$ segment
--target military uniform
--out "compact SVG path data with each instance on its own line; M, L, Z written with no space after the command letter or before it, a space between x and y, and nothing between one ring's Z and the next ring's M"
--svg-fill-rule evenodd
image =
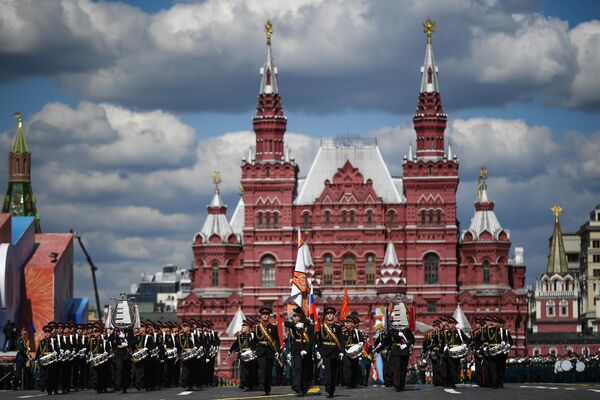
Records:
M407 370L411 347L414 345L415 339L413 333L407 328L403 329L391 329L386 338L390 353L390 359L389 364L390 368L393 372L393 384L397 391L404 390L406 378Z
M164 387L176 387L178 383L177 379L176 368L180 365L177 363L178 359L177 355L171 358L165 358L165 370ZM165 348L165 352L172 352L174 349L176 354L180 353L178 347L178 342L176 339L176 335L171 332L166 332L164 335L163 344ZM171 330L173 326L169 325L169 327Z
M16 345L17 353L15 363L15 377L12 388L17 389L19 388L26 389L30 387L30 370L31 362L29 353L31 349L29 338L26 332L22 332L20 336L17 338Z
M184 386L188 390L193 390L193 365L195 358L188 360L182 360L182 378ZM193 336L190 332L182 332L179 336L179 346L181 350L182 355L186 352L196 347ZM188 321L184 321L183 326L185 327L191 327Z
M218 349L220 348L221 341L216 331L212 330L212 328L214 325L212 322L208 321L207 322L209 330L208 333L208 341L209 347L215 347ZM213 385L215 373L215 360L218 354L218 350L215 356L207 358L210 360L207 363L207 383L206 381L207 386Z
M121 332L120 334L116 335L114 347L114 351L116 364L115 389L120 389L123 393L127 393L131 379L131 367L132 363L131 358L132 351L130 345L131 336L128 340L126 333Z
M359 358L351 358L345 353L343 357L342 368L342 384L349 388L355 388L360 381L359 368ZM346 352L352 346L360 343L362 340L359 330L354 328L343 329L342 339L344 343ZM355 324L359 323L357 317L351 316L345 318Z
M323 360L324 370L324 379L323 383L327 392L329 397L333 397L335 390L339 383L339 378L341 359L344 354L345 345L343 339L342 329L340 325L336 323L329 323L325 321L321 326L316 336L318 353ZM326 307L324 311L325 314L331 313L335 314L336 310L332 307Z
M275 359L280 347L280 341L277 326L268 322L261 321L255 327L254 332L257 342L258 378L259 387L262 387L266 395L270 394L272 378L273 366ZM264 307L259 310L260 314L271 315L271 309Z
M442 375L444 378L444 386L454 388L458 380L459 366L460 360L455 358L451 357L449 350L454 347L459 345L468 344L468 338L464 332L457 328L447 327L442 334L442 343L444 347L444 352L442 355ZM452 323L456 323L456 320L453 320Z
M96 379L96 389L97 393L106 393L108 385L109 373L109 366L110 362L108 361L93 368ZM90 346L90 353L91 359L99 355L104 353L108 353L108 348L107 341L103 339L99 334L98 336L92 339Z
M295 309L294 314L300 316L303 322L295 323L291 321L286 321L285 326L289 328L289 332L291 344L290 348L292 369L292 389L299 394L304 395L308 392L313 366L312 352L314 344L314 326L310 324L309 320L305 319L302 309Z
M49 395L54 394L58 394L59 385L58 362L47 366L40 366L40 382L42 386L46 390ZM50 354L59 352L58 340L52 336L48 336L40 340L36 355L36 360L38 360L42 357ZM48 326L44 327L44 332L48 333L52 333L52 328Z
M257 363L256 359L249 361L243 361L241 358L241 354L249 350L256 351L256 342L253 332L244 333L243 331L238 333L237 338L233 343L229 350L230 353L236 352L238 353L238 357L240 372L240 388L245 389L249 391L255 388L257 384L257 377L256 373L257 369ZM249 323L244 321L244 325L250 327Z

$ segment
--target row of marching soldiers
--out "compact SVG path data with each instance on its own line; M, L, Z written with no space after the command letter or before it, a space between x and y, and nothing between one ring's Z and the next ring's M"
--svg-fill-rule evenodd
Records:
M183 322L182 326L176 324L147 321L136 328L122 331L117 328L106 328L100 324L50 323L43 328L44 337L40 340L35 358L40 367L40 388L49 394L68 393L72 390L83 390L94 389L99 393L106 393L110 389L125 392L132 386L139 390L153 391L165 387L177 387L181 380L188 389L200 388L214 384L214 365L220 342L218 335L212 329L212 321L192 320Z
M501 317L489 315L475 318L477 326L471 333L471 337L457 327L457 320L448 315L444 315L433 322L433 329L426 334L423 344L422 361L431 363L434 385L454 388L459 379L460 360L466 357L469 351L473 352L475 359L475 366L476 382L480 387L499 388L503 387L503 383L507 357L511 347L514 343L510 331L503 327L505 321Z
M360 321L357 314L348 315L342 322L336 321L336 310L332 307L324 307L324 322L316 325L306 316L300 306L293 310L292 319L284 323L288 331L286 347L281 346L277 326L270 322L271 310L265 307L260 310L260 321L255 324L247 320L243 322L242 328L230 349L230 354L237 353L240 364L240 387L249 390L263 390L267 396L271 391L271 372L274 361L282 364L286 361L291 364L292 388L300 397L306 395L312 384L317 381L314 372L322 368L322 382L329 397L333 397L336 389L340 384L349 388L354 388L360 385L361 378L359 362L362 357L372 358L373 351L380 351L384 348L390 348L391 360L389 365L397 382L397 388L403 389L411 346L414 344L414 337L408 328L391 329L390 334L372 351L368 351L366 334L358 329Z

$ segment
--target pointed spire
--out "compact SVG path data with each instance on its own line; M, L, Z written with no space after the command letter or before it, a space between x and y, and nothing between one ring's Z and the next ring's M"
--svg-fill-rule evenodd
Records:
M277 80L277 67L273 66L273 61L271 48L272 24L269 19L265 25L266 36L267 38L267 49L266 60L264 66L260 69L261 79L260 91L258 92L261 94L267 94L278 93Z
M15 112L14 115L18 123L16 133L11 152L15 154L20 153L27 153L28 149L25 138L22 115L20 112Z
M490 201L487 195L487 190L486 192L487 186L486 182L488 175L488 169L483 165L480 169L480 173L478 178L477 201L479 203L489 203Z
M408 161L412 161L411 162L415 159L414 158L412 147L412 142L409 143L409 148Z
M438 69L435 64L431 42L431 36L435 29L435 22L428 18L423 24L424 31L427 35L427 43L424 62L423 66L421 68L421 74L422 76L420 93L428 92L426 93L439 92L438 79L437 77Z
M563 275L568 272L568 266L559 219L559 215L562 213L563 209L558 203L551 210L555 218L555 219L551 241L550 250L548 258L547 272L550 276L556 273Z
M398 259L397 255L395 251L395 248L391 240L387 243L385 255L382 265L382 266L387 267L396 267L400 265Z
M448 160L452 160L454 156L452 148L452 143L450 142L448 146L447 158Z
M215 170L214 174L213 175L213 181L215 185L215 189L214 193L213 198L209 206L209 208L221 208L226 207L222 201L220 196L220 192L219 185L221 182L220 170Z
M227 206L223 202L220 196L220 192L219 185L221 181L220 171L216 170L213 176L213 180L215 187L213 198L207 208L208 212L205 222L201 230L201 234L203 235L205 240L211 239L209 238L216 234L221 240L221 242L226 243L231 235L234 233L226 217Z

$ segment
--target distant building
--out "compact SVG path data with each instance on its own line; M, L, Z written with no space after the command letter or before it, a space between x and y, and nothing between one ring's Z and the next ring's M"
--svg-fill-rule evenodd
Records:
M530 308L530 326L531 330L528 336L528 354L532 356L551 354L550 355L561 356L569 352L574 352L578 354L595 354L600 351L600 335L593 334L590 329L585 329L586 321L581 303L587 301L582 289L585 276L572 268L567 257L569 249L572 254L576 254L573 235L569 235L571 247L567 249L561 230L559 218L562 208L557 205L552 208L555 218L551 240L546 272L536 281L535 290L529 304ZM600 319L600 307L589 314L592 326Z
M589 331L598 332L598 317L600 314L598 311L598 295L600 288L600 203L590 212L590 216L588 221L580 227L578 234L580 238L581 248L579 257L580 265L580 272L582 280L582 317L584 321L584 330Z
M135 297L134 301L138 306L141 319L160 319L161 314L172 314L172 318L168 319L175 321L175 314L177 310L177 298L186 296L191 290L191 281L189 275L189 270L183 269L173 264L163 265L161 271L151 275L142 274L141 281L137 284L133 285L131 296Z
M20 113L15 113L18 123L12 148L9 154L8 185L3 205L3 212L0 216L0 326L4 326L8 319L26 327L38 336L42 335L42 327L51 320L71 320L77 322L87 321L88 303L87 299L73 299L73 235L69 233L40 233L40 217L36 209L36 203L31 184L31 156L26 143L22 117ZM0 331L0 342L4 339Z

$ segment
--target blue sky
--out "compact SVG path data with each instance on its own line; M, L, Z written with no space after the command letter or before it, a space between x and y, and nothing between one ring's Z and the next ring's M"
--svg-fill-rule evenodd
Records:
M302 176L308 168L321 138L350 134L378 137L393 175L401 175L401 159L414 135L410 124L416 101L425 40L420 24L428 15L439 22L433 40L444 107L449 116L448 138L455 144L461 160L461 184L458 195L459 217L464 228L472 215L476 174L481 164L490 166L490 189L501 224L512 231L512 245L524 245L529 283L543 270L552 219L549 208L557 201L564 205L563 229L575 230L600 200L600 116L600 80L595 71L600 59L600 4L595 1L537 1L435 2L431 1L375 2L352 0L339 7L336 1L303 0L293 1L144 1L102 2L53 0L47 2L9 1L0 24L0 112L0 150L7 151L15 128L12 111L23 111L34 161L34 185L45 231L65 231L72 227L84 233L102 271L100 278L104 299L114 294L108 288L124 289L143 272L156 271L161 263L172 261L188 266L191 259L190 239L201 227L211 193L210 174L216 167L224 172L224 196L232 211L237 199L239 161L252 141L251 127L264 52L263 22L269 15L274 22L273 53L279 69L279 85L288 122L287 141L299 162ZM77 252L76 282L78 295L90 295L89 271Z

